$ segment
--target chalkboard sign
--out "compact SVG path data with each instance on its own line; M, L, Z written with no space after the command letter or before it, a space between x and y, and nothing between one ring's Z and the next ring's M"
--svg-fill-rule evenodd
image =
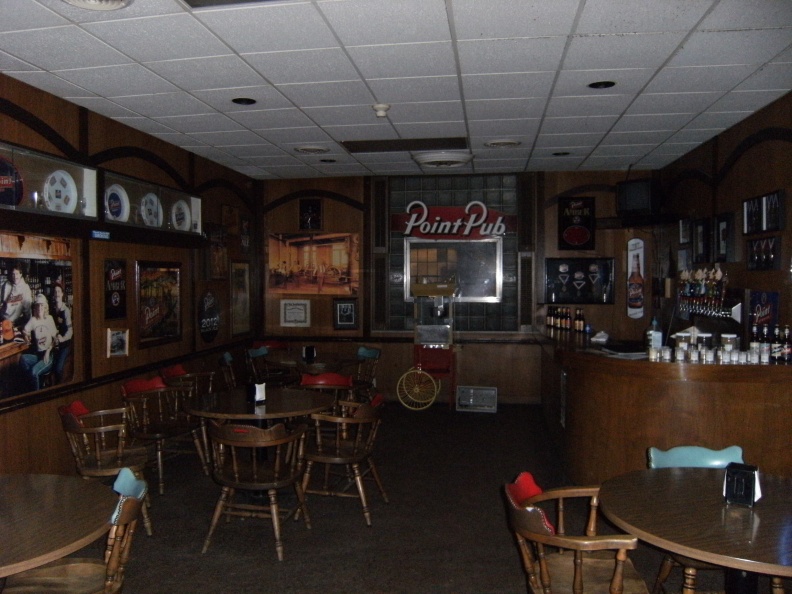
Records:
M599 258L547 258L545 262L546 277L545 290L545 303L572 304L613 304L614 259Z

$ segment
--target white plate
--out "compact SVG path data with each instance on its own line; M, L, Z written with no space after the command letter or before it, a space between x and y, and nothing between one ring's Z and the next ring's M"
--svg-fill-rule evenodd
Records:
M161 227L163 220L163 213L160 201L157 195L152 193L148 193L142 198L141 205L141 216L143 221L146 226Z
M130 205L128 196L123 187L118 184L113 184L106 189L105 196L105 212L107 220L122 222L127 222L130 212Z
M43 194L46 206L50 211L59 212L70 214L75 212L79 200L77 188L76 184L70 174L63 170L57 170L50 174L45 183Z
M171 222L175 230L190 231L192 222L190 210L185 200L179 200L171 207Z

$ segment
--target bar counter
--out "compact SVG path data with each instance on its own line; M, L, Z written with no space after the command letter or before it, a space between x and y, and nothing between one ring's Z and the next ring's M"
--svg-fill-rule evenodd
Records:
M597 484L625 472L646 468L646 451L651 445L664 449L678 445L697 445L717 449L732 445L741 445L745 462L758 466L760 472L792 478L792 450L789 437L792 424L792 366L760 365L712 365L681 363L662 363L614 358L593 351L580 343L551 341L543 347L543 368L550 376L543 379L543 404L545 417L562 450L568 476L576 484Z

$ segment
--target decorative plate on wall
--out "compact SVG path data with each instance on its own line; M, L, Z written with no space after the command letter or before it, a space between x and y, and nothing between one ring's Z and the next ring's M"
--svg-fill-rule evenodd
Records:
M56 170L48 176L44 188L44 198L47 208L51 211L69 214L74 213L79 201L77 187L75 182L69 173L63 170Z
M157 227L161 227L163 220L163 213L160 201L157 195L153 193L148 193L142 198L141 205L141 214L143 221L146 226Z
M17 167L10 161L0 155L0 205L11 206L18 206L24 196L23 184L22 177Z
M190 209L185 200L179 200L171 207L171 222L174 229L184 231L190 231L192 223Z
M130 205L127 193L121 185L117 184L113 184L106 189L105 196L105 212L107 220L122 222L127 222L130 212Z

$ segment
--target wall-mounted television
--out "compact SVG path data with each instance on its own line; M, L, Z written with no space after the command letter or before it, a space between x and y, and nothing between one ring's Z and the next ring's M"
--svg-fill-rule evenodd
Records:
M630 180L618 183L616 186L616 203L618 215L622 218L628 217L645 216L649 216L658 214L659 206L658 196L653 184L652 179L642 179Z

